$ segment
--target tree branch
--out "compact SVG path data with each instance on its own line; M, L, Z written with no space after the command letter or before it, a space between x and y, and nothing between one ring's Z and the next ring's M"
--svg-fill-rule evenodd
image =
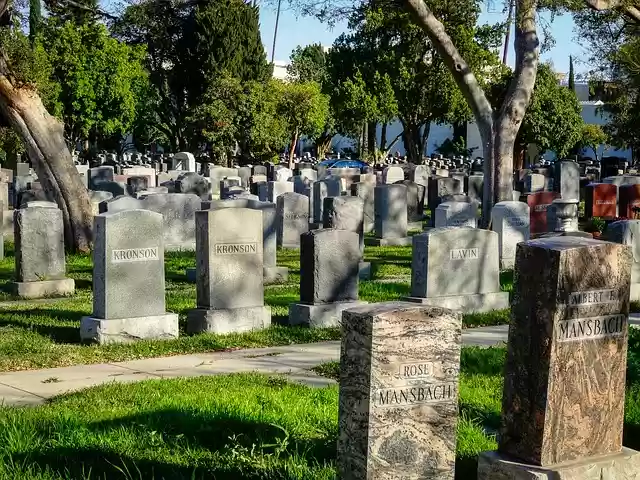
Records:
M635 21L640 23L640 10L636 6L632 5L624 5L622 0L584 0L586 5L594 10L598 11L602 11L619 8L622 8L625 14L632 18Z

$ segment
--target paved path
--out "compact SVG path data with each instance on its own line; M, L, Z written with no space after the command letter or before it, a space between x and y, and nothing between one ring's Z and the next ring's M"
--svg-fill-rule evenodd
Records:
M313 386L324 386L334 382L311 372L314 366L339 359L340 346L338 341L254 349L164 357L105 364L85 365L40 370L0 373L0 403L13 406L42 404L51 397L67 392L109 382L129 382L157 378L189 377L253 371L286 374L293 380ZM501 344L507 340L507 326L470 329L463 331L463 341L465 345L491 346Z

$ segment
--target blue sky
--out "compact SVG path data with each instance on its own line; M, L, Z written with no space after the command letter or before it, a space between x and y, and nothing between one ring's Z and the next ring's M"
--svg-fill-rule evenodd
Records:
M328 46L332 44L334 39L346 30L346 22L337 25L332 29L312 18L304 17L298 17L290 10L285 10L285 1L281 12L277 38L275 60L287 61L292 50L298 45L304 45L318 43ZM575 66L577 72L588 70L588 65L579 62L586 59L586 54L575 38L573 19L570 15L555 16L551 26L551 31L555 40L555 45L549 51L542 53L542 59L552 61L557 71L562 72L568 72L569 55L573 55L577 61ZM270 60L271 56L276 15L274 6L269 5L263 5L260 12L261 30L262 38ZM480 23L496 23L505 19L506 15L498 7L496 12L484 12L480 18ZM514 57L512 46L509 56L512 63ZM546 16L542 20L550 21L550 17ZM511 43L514 35L511 35Z

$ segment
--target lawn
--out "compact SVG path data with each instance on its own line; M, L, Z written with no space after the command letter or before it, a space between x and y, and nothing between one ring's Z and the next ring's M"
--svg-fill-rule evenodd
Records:
M42 406L30 408L0 408L0 479L210 479L274 479L329 480L335 477L335 452L338 429L338 386L316 389L291 383L281 377L251 374L148 381L133 384L110 384L59 397ZM496 448L495 434L500 424L504 348L467 348L462 349L456 470L458 479L475 478L477 453ZM640 445L640 379L639 373L640 333L631 333L624 444L637 449ZM316 370L328 376L336 376L339 366L333 363L323 365Z
M195 306L195 285L186 281L185 269L196 265L194 252L166 253L165 266L167 310L179 314L181 337L176 340L138 342L134 344L101 346L80 344L79 329L80 318L92 313L92 293L91 288L92 266L91 257L86 255L70 255L67 260L67 274L75 280L77 289L75 297L16 303L6 289L14 274L13 244L6 244L6 259L0 261L0 372L115 361L239 348L260 347L340 339L338 328L313 329L285 326L289 304L299 300L299 250L278 251L278 264L289 268L289 281L284 284L265 286L265 303L271 307L273 326L265 331L228 335L203 334L188 336L185 332L186 313ZM365 260L372 262L373 280L360 282L360 299L370 302L397 300L409 294L411 269L411 247L366 247ZM484 314L465 315L464 320L465 327L508 323L508 310ZM511 290L512 272L503 272L501 279L504 290Z

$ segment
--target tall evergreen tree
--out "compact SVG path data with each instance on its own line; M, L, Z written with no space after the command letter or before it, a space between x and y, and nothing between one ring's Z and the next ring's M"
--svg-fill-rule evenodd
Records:
M569 58L569 71L568 86L570 90L575 91L575 83L574 70L573 59L571 55Z
M32 43L40 29L40 25L42 21L41 0L29 0L29 36Z

